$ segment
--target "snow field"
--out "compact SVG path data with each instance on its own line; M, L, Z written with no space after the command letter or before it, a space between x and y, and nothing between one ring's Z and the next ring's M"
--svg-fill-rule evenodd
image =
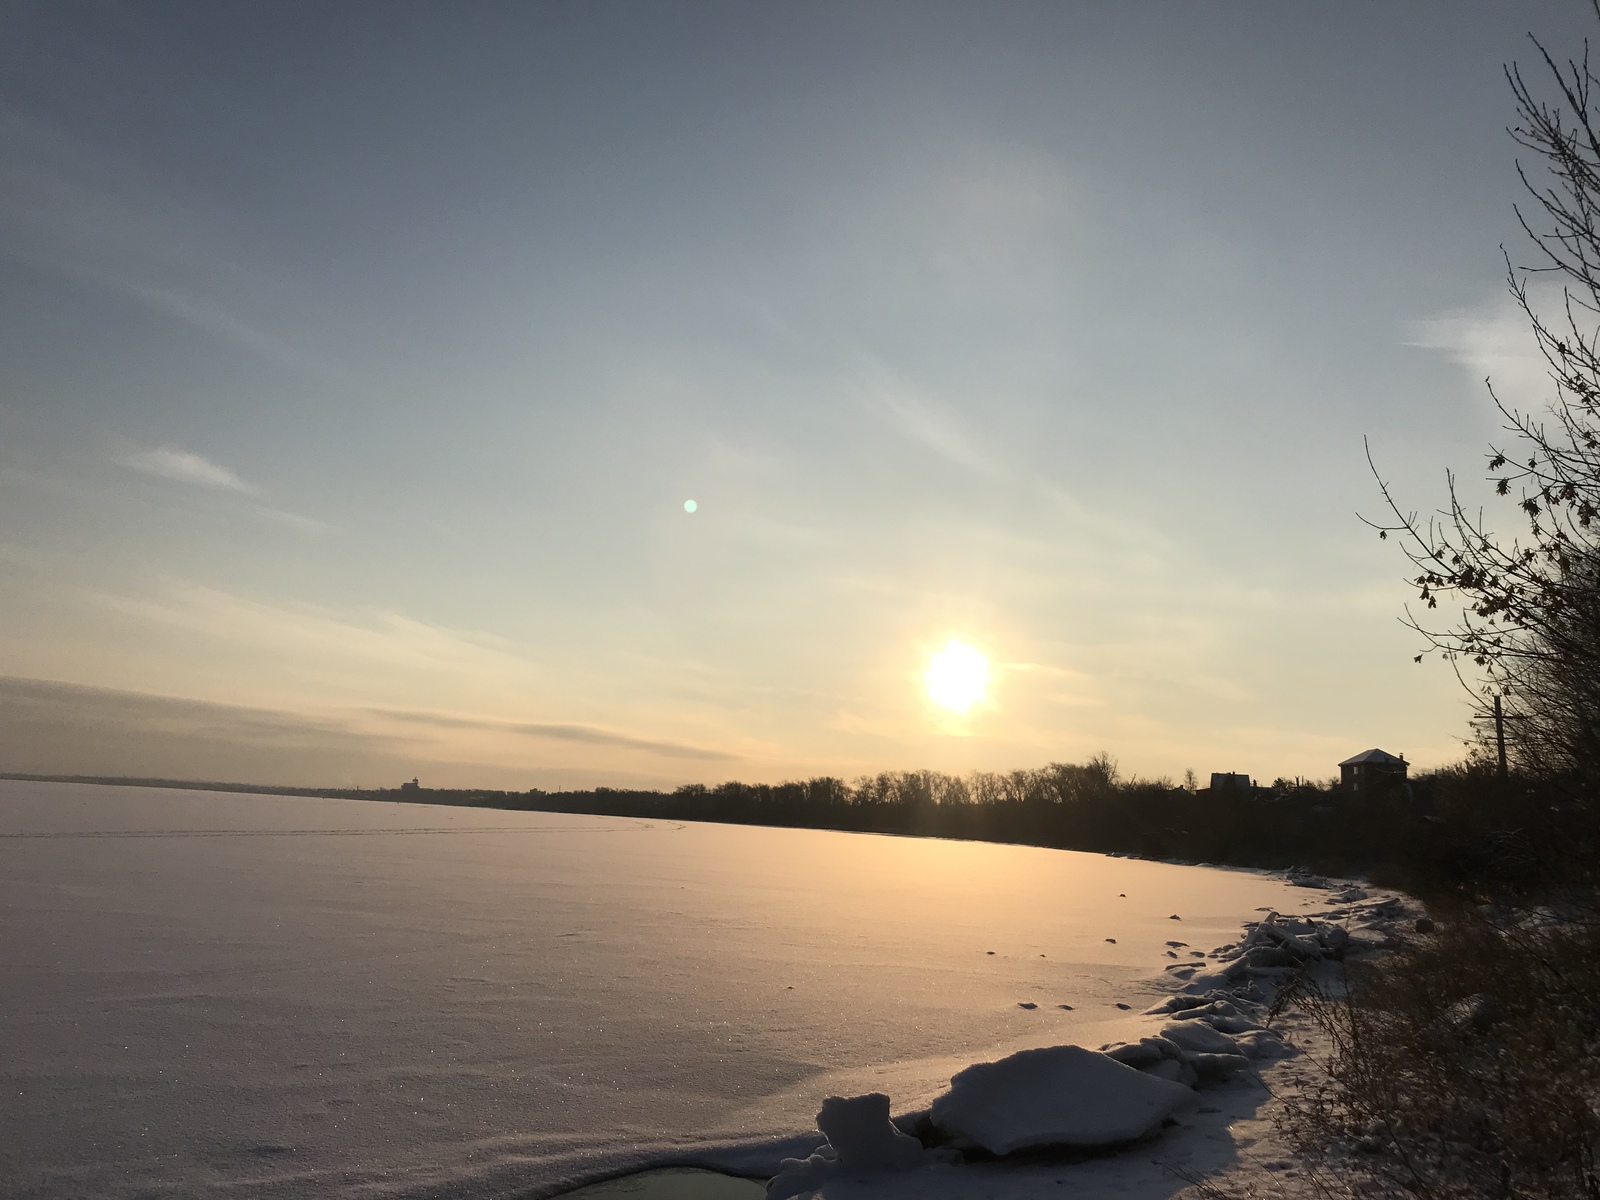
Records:
M0 781L0 1000L8 1019L7 1053L0 1062L0 1194L39 1197L211 1196L540 1197L649 1165L709 1165L767 1177L819 1145L811 1122L823 1098L884 1092L904 1110L926 1109L964 1066L1037 1046L1138 1041L1170 941L1231 942L1258 907L1294 912L1303 893L1267 876L1011 846L378 803Z

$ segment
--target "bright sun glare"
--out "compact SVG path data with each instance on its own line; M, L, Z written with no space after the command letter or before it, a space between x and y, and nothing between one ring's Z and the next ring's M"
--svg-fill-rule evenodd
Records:
M958 713L965 713L974 704L985 698L989 675L988 661L978 650L956 639L951 639L944 648L932 656L925 678L928 696L937 704Z

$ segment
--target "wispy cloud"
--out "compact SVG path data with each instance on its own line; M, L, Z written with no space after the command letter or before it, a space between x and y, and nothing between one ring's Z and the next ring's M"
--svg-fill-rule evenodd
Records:
M1527 318L1508 296L1475 308L1455 310L1409 324L1405 344L1442 353L1474 374L1480 380L1487 378L1503 396L1515 403L1526 405L1540 402L1540 396L1550 388L1549 370L1528 327Z
M283 285L249 252L249 238L233 216L207 196L148 169L107 146L80 137L67 129L0 104L0 254L81 279L131 298L174 319L303 370L322 370L263 317L262 297L276 297L276 307L284 304Z
M245 481L232 471L195 453L168 447L127 451L118 456L118 462L132 470L195 486L236 492L254 496L258 489Z
M371 708L366 711L385 719L446 729L468 729L510 733L551 740L638 750L663 756L711 761L730 761L738 759L736 755L683 743L640 738L588 725L553 723L521 722L416 711Z
M978 472L993 473L996 465L980 446L977 436L959 412L945 401L928 393L882 364L874 362L856 373L853 381L855 388L866 404L888 418L905 434L952 462Z
M215 589L180 581L158 596L92 591L85 594L96 606L164 626L263 651L279 662L292 661L314 665L320 671L337 669L367 679L385 669L525 682L526 663L509 641L483 633L466 633L418 621L393 612L339 613L312 606L263 602Z

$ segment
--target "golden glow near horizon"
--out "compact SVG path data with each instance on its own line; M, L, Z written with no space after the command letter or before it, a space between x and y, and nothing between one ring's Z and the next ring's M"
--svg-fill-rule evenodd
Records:
M925 676L927 694L933 702L956 713L966 713L974 704L986 699L990 665L984 655L968 644L952 637L943 649L933 655Z

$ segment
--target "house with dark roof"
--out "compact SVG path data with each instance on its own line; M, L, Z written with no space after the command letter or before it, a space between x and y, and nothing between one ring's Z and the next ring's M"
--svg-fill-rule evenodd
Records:
M1254 786L1251 778L1248 774L1240 773L1223 773L1213 772L1210 777L1210 790L1215 791L1233 791L1250 792Z
M1350 757L1339 764L1341 775L1341 785L1344 790L1355 792L1389 779L1405 780L1408 767L1403 755L1397 756L1375 748Z

